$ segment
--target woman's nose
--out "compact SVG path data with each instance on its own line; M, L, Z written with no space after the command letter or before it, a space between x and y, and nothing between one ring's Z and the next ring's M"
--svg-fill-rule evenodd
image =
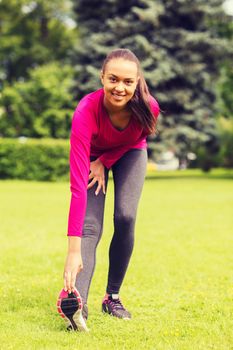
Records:
M119 82L116 86L115 89L119 92L124 91L124 87L123 82Z

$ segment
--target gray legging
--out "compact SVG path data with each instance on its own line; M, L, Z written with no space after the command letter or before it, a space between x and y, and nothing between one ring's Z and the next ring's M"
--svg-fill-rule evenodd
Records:
M109 251L109 267L107 287L107 294L119 293L128 265L133 250L134 238L134 231L137 209L145 177L147 160L147 151L144 149L132 149L123 156L113 165L112 169L114 184L114 232ZM88 190L87 207L81 245L81 250L84 268L78 275L76 281L76 286L80 293L84 303L87 303L88 294L91 281L94 272L96 260L96 248L101 237L102 233L104 212L105 196L102 191L96 196L94 193L97 185ZM105 180L107 189L108 175L108 169L105 168Z

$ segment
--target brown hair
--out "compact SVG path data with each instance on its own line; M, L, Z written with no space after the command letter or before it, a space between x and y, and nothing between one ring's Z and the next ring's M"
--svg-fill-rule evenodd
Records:
M139 124L143 126L149 134L154 133L156 125L156 119L153 114L150 107L150 94L147 85L140 67L140 63L138 59L134 53L128 49L119 48L112 51L108 54L103 63L102 68L102 72L104 73L106 65L113 59L123 58L123 59L137 63L136 64L138 69L139 79L134 95L128 103L128 105Z

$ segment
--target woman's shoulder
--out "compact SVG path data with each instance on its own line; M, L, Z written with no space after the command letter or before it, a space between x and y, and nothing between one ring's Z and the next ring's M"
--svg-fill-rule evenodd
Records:
M103 93L103 88L101 88L82 97L77 106L76 109L80 109L78 110L85 108L92 109L97 107L98 103L102 97L104 92Z
M103 89L99 89L84 96L79 102L74 112L72 120L72 128L74 132L76 129L80 129L83 125L86 128L90 129L94 132L96 132L97 128L98 110L99 101L101 101L101 97L103 93Z

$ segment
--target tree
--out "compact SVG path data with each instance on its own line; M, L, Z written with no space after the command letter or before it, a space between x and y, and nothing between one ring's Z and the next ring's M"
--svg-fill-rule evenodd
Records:
M75 106L70 90L73 83L73 69L68 65L62 65L58 63L49 63L49 64L37 67L29 70L29 79L26 81L17 81L13 84L4 88L1 95L0 104L3 106L0 121L0 136L7 137L20 137L18 136L35 137L69 138L72 114Z
M232 97L233 85L233 73L232 58L232 54L229 58L228 55L221 66L221 73L219 82L218 86L219 108L219 114L227 118L233 118L233 101ZM231 21L222 23L216 23L216 27L220 36L225 39L226 39L230 48L233 48L233 16Z
M101 63L107 52L116 47L125 47L134 51L141 61L149 87L152 93L159 101L163 116L160 123L156 149L172 149L181 158L188 152L203 144L210 153L218 151L218 140L215 121L216 107L215 103L216 99L215 83L219 76L219 69L220 63L227 51L227 45L216 29L216 23L227 22L228 18L222 10L222 0L213 0L209 2L202 0L166 0L162 1L146 0L97 0L79 0L78 2L74 1L74 9L82 40L75 54L77 88L76 93L79 98L88 92L100 86L98 76Z
M52 1L40 0L29 2L25 0L0 0L0 6L0 91L6 82L11 84L16 80L22 80L28 78L28 70L33 67L56 60L67 63L69 51L74 44L75 32L67 26L66 22L69 12L66 0L56 0Z

